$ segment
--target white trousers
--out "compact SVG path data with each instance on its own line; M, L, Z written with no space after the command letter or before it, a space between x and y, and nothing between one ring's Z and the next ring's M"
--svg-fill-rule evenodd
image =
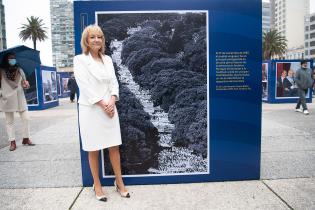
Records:
M16 140L15 137L15 133L14 116L14 112L5 112L6 124L6 128L8 136L8 141L11 141ZM29 123L29 117L27 109L26 111L18 112L21 118L22 122L22 132L23 138L29 138L30 134Z

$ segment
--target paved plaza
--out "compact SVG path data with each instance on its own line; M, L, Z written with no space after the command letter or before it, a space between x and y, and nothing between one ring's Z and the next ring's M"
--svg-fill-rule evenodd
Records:
M310 115L306 116L300 113L294 112L294 104L262 104L262 125L261 180L251 181L223 182L216 182L189 184L150 185L139 185L127 186L132 195L130 199L121 198L115 191L113 187L103 187L109 199L106 203L97 201L91 188L82 186L80 151L78 137L76 103L70 103L68 99L60 99L60 106L51 109L40 111L31 111L31 134L33 142L38 144L34 147L21 146L21 133L17 132L17 151L9 152L4 123L4 115L0 112L0 209L28 209L32 210L53 209L59 210L68 209L79 210L114 209L132 209L136 210L147 209L168 209L177 210L194 209L198 210L221 209L315 209L315 103L309 105ZM16 118L16 126L21 126L20 119Z

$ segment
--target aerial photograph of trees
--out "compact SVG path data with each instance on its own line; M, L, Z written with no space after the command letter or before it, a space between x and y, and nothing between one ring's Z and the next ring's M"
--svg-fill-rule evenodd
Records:
M209 117L208 84L208 43L207 12L203 11L155 11L141 12L137 11L127 12L98 12L96 17L97 23L102 29L105 35L106 43L106 54L112 57L120 87L120 100L116 103L120 119L122 140L121 151L122 170L124 175L172 175L195 174L205 174L210 172L209 159ZM112 171L106 153L105 158L105 175L111 175Z

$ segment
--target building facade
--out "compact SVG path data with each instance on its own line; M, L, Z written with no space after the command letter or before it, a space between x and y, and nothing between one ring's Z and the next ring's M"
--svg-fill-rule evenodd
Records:
M271 12L270 3L264 2L262 4L262 33L269 31L271 27Z
M283 36L287 39L287 49L286 56L292 55L296 55L297 51L301 51L304 46L304 17L309 14L310 4L309 0L271 0L271 7L274 7L270 10L274 11L274 15L272 15L274 18L273 23L274 21L274 28L278 30L281 34ZM299 58L304 58L304 51L303 49ZM289 59L288 57L285 58Z
M284 58L287 59L304 59L305 57L304 50L304 46L299 46L301 47L292 48L288 49L284 55Z
M5 19L5 15L4 6L2 2L2 0L0 0L0 50L2 50L7 48L6 39L6 32Z
M275 0L270 0L270 26L273 30L275 27Z
M68 69L67 70L73 66L74 48L74 34L73 11L73 2L69 0L50 0L51 25L52 52L53 58L53 64L57 69L59 71L64 71L64 69Z
M314 13L305 17L305 41L304 45L305 51L305 58L307 59L311 59L315 61L315 13Z

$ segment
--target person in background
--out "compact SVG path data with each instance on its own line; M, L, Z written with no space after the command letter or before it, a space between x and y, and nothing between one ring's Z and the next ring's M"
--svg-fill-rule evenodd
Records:
M82 33L81 42L82 54L74 56L74 73L80 92L79 101L79 122L82 146L83 150L88 152L89 164L94 183L93 188L97 199L106 202L108 197L103 192L99 176L99 151L108 147L111 164L115 175L115 179L114 183L116 190L122 197L129 198L130 194L125 187L121 173L121 168L119 146L122 142L121 138L119 118L115 104L119 99L119 91L118 82L116 77L112 59L104 54L105 48L105 39L104 34L99 26L95 25L91 25L86 27Z
M287 73L288 72L284 70L281 72L281 76L277 78L277 91L276 93L277 97L283 97L284 95L284 85L287 79L286 80Z
M306 95L308 91L308 88L311 88L313 84L312 73L311 69L309 68L307 68L307 62L306 60L302 60L301 63L301 68L297 70L296 74L295 75L295 81L297 85L298 89L298 94L299 98L296 105L295 111L298 112L302 112L306 115L310 114L309 113L306 103ZM302 105L303 110L300 109L300 106Z
M1 64L0 73L0 111L4 112L6 121L6 128L10 145L9 151L13 151L17 148L16 143L14 123L14 113L18 112L22 120L23 126L23 138L22 143L23 145L34 146L34 145L29 138L30 137L29 124L29 118L27 105L25 96L23 88L29 88L29 84L22 69L18 65L16 61L16 57L14 53L5 54Z
M77 91L78 87L75 79L74 74L71 74L70 79L69 77L68 84L67 84L69 91L70 89L70 99L71 103L73 103L75 98L75 95Z

